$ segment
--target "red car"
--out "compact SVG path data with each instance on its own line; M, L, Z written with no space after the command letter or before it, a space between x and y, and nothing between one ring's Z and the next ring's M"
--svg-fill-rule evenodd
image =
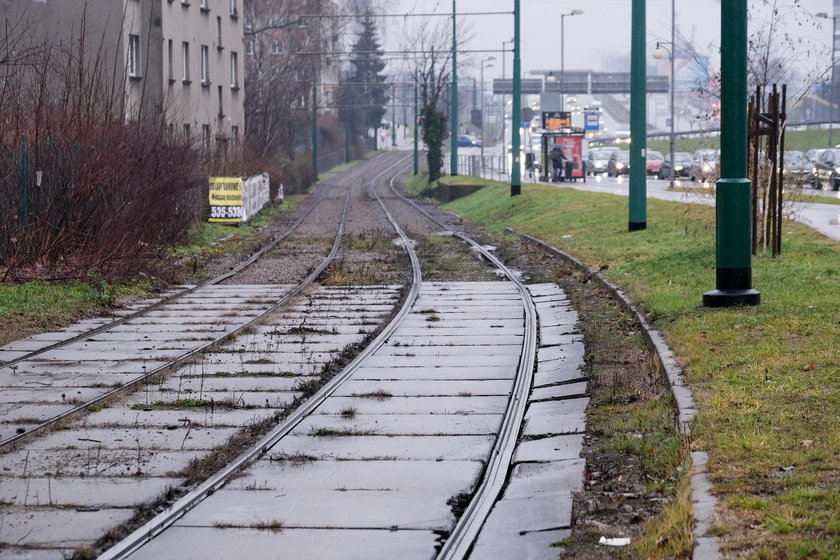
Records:
M646 163L646 174L659 176L664 160L664 156L659 152L651 150L647 150Z

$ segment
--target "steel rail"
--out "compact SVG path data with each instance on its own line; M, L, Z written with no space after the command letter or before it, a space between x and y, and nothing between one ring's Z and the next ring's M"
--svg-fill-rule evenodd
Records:
M231 331L202 346L193 349L179 356L174 360L124 384L60 414L48 419L23 433L15 435L0 442L0 451L7 449L48 429L63 421L85 412L91 407L120 395L156 376L166 373L178 367L190 359L215 347L229 337L237 335L258 322L284 305L314 282L320 275L337 257L344 237L349 205L350 191L346 196L338 229L330 253L300 284L291 290L260 314Z
M407 316L417 298L422 279L419 260L411 245L410 240L385 209L391 223L404 242L404 248L409 255L412 265L412 285L402 307L392 320L370 344L336 376L286 418L249 450L243 453L222 470L209 478L155 517L98 557L102 560L115 560L125 558L132 554L159 535L189 511L221 487L244 466L264 455L325 401L331 395L356 371L367 358L380 348ZM406 158L404 157L375 176L371 182L375 182L389 171L401 164Z
M443 228L469 244L502 271L518 288L523 302L525 333L513 392L507 406L501 428L493 447L480 484L469 504L439 551L436 560L466 559L481 528L504 487L523 422L535 366L537 339L537 315L535 305L523 282L495 256L471 238L450 228L397 190L392 183L391 188L394 193Z
M241 272L250 266L294 232L299 226L323 201L329 192L328 188L313 205L293 223L289 229L278 237L273 238L268 244L260 248L249 256L249 258L235 266L231 270L220 275L166 297L137 311L114 320L104 325L91 329L67 339L59 341L9 361L0 363L0 367L12 366L52 350L60 348L107 331L112 328L122 325L130 321L143 316L166 305L206 287L218 284Z

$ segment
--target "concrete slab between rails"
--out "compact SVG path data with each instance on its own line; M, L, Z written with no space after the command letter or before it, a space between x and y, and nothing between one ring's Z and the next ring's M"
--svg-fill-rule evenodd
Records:
M525 417L525 427L523 431L523 437L539 437L568 434L581 433L585 432L585 411L589 401L588 397L567 400L539 402L529 404Z
M410 368L433 367L470 367L483 365L492 366L501 366L515 369L519 362L519 354L518 352L494 356L482 359L472 356L383 356L375 355L364 361L366 368Z
M548 437L532 440L523 440L518 444L514 458L513 463L560 461L580 458L583 442L583 434L565 435Z
M281 531L262 530L239 528L174 527L129 557L133 560L182 560L190 557L196 550L196 542L202 543L201 556L202 560L229 560L233 558L247 558L251 560L275 560L279 558L316 558L320 560L392 560L396 558L428 558L440 538L436 533L426 530L363 530L345 529L337 530L285 528Z
M403 346L385 345L377 350L377 356L390 356L395 358L404 357L416 357L420 361L431 358L450 357L473 357L485 360L489 360L497 365L494 360L498 357L518 355L522 344L496 344L489 346L476 346L461 343L457 345L423 346L415 346L411 347Z
M471 380L479 381L484 380L512 380L516 374L515 366L508 365L501 367L492 366L480 367L434 367L388 368L370 368L364 367L360 368L354 373L353 378L358 381L367 380Z
M549 346L540 346L537 359L539 363L561 360L568 360L574 358L582 358L585 354L585 347L582 341L576 341L568 343Z
M269 465L256 476L242 480L245 484L237 489L227 487L214 493L213 498L201 503L176 522L176 526L237 526L280 521L285 528L314 527L448 530L454 520L447 500L456 494L469 491L482 466L481 462L350 461L318 461L299 465Z
M382 380L370 381L362 380L358 381L351 379L339 387L333 394L337 396L357 396L374 395L380 392L396 397L401 396L489 396L500 395L509 396L511 389L511 382L507 380L439 380L434 383L430 383L425 380Z
M318 491L357 492L420 492L427 491L432 495L440 495L448 497L462 489L465 481L471 481L483 467L479 461L398 461L379 460L363 461L327 461L292 462L262 461L255 464L224 486L227 491L254 491L261 495L274 495L278 493Z
M74 550L71 548L54 548L32 549L16 547L0 548L0 560L65 560L72 557Z
M346 460L445 461L478 461L485 460L495 440L495 435L471 436L448 436L444 437L415 435L407 436L345 436L338 438L326 438L302 434L290 434L274 446L264 461L283 460L297 462L302 458Z
M555 560L562 549L551 546L572 535L570 529L557 529L545 531L530 532L523 534L505 534L487 535L482 531L473 549L470 558L477 560L508 560L512 559L523 560Z
M204 401L217 403L216 406L227 406L231 404L238 407L257 408L284 408L293 402L295 398L299 397L303 394L298 391L247 391L242 389L211 391L206 388L199 394L183 393L179 394L169 391L163 392L151 391L144 394L144 402L164 406L171 405L175 406L182 399L199 399Z
M4 509L3 541L22 546L59 547L74 547L92 543L108 530L125 522L135 514L133 508L103 509L96 511L77 511L73 509L26 510L14 506Z
M574 358L569 360L538 363L537 370L534 376L534 387L542 387L557 384L573 382L585 380L585 375L581 368L585 365L582 358Z
M395 345L399 344L402 347L433 347L465 345L476 346L515 345L521 345L524 336L515 334L488 336L479 336L466 333L460 336L439 337L426 333L426 336L403 336L399 334L392 335L388 340L388 344Z
M6 403L0 405L0 422L17 422L22 420L33 421L33 420L42 421L52 418L69 410L73 409L76 405L58 404L49 404L39 403L35 404L19 403Z
M32 477L131 477L135 476L172 477L185 468L191 461L204 455L207 450L158 450L136 447L132 449L65 449L29 450L29 454L17 451L3 455L0 465L16 472L25 472Z
M88 506L107 505L111 507L132 507L139 503L152 500L163 494L167 489L179 486L183 483L183 479L171 478L100 478L49 477L41 478L28 477L24 478L5 478L0 481L0 501L20 506L64 506L73 505Z
M530 402L576 398L585 396L588 386L587 382L579 382L560 385L554 385L543 387L535 388L532 392L529 398Z
M505 409L509 400L506 396L441 397L394 397L380 400L373 398L349 397L342 397L332 396L316 409L316 414L331 415L346 415L348 411L352 411L353 415L412 414L485 414L502 413Z
M134 410L118 408L104 409L84 419L82 425L86 427L95 426L111 426L120 424L141 427L166 426L221 427L228 426L239 427L264 419L273 415L275 411L271 409L258 408L252 409L217 409L212 412L203 408L196 410L189 409L179 410Z
M169 378L161 385L153 386L165 388L170 396L181 397L204 398L204 392L217 392L234 391L238 392L251 391L292 391L301 381L301 376L269 375L251 376L246 373L236 375L217 375L209 374L205 376L181 376L177 375ZM142 398L139 402L146 400Z
M81 451L92 450L94 455L99 448L118 449L147 450L184 450L209 449L222 444L238 430L234 427L209 429L205 428L192 429L180 426L176 429L137 429L131 424L124 426L113 426L106 428L75 428L71 430L61 430L48 434L29 445L28 449L39 450L64 450L74 447Z
M531 463L518 464L514 468L502 499L495 504L479 534L472 557L479 558L556 558L558 551L551 548L552 544L570 535L573 493L581 491L586 461L581 458L537 464ZM525 547L524 551L508 556L501 554L513 551L516 546Z
M358 415L349 420L340 416L314 415L303 420L295 429L295 433L317 435L322 432L325 437L330 437L333 432L339 437L343 435L487 435L497 433L502 419L502 414L442 414L438 415L422 414L386 414L382 415Z

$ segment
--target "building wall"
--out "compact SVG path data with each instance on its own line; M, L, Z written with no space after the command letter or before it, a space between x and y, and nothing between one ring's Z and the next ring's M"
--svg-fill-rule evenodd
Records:
M241 0L189 0L188 5L181 0L157 0L162 3L161 75L165 84L163 97L169 121L182 132L188 127L193 138L203 143L205 136L205 127L209 127L211 138L226 141L242 136L244 119L244 67L242 11ZM207 80L202 80L202 46L207 50ZM188 45L188 67L185 72L184 45Z
M125 115L127 120L163 115L175 131L183 132L188 124L192 139L202 142L208 129L211 146L216 141L228 142L234 136L242 137L244 120L243 51L242 0L1 0L0 5L0 21L24 22L29 34L76 47L80 35L84 30L86 60L101 58L107 69L102 74L124 83L126 96ZM189 44L189 79L183 79L182 46ZM206 47L208 76L204 82L201 78L201 46ZM169 55L170 40L173 46L172 64Z

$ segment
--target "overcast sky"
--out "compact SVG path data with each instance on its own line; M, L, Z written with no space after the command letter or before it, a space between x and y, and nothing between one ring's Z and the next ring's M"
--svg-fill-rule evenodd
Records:
M583 14L565 18L565 66L567 70L584 69L601 70L611 56L629 54L630 39L631 0L522 0L522 67L524 73L537 69L560 69L560 14L576 9L584 10ZM676 27L685 37L693 40L696 51L712 55L712 65L717 67L720 26L720 0L676 0ZM805 17L786 17L788 31L813 43L821 51L819 56L810 53L802 58L801 65L814 64L830 65L829 45L831 33L831 20L817 20L807 14L833 11L831 0L800 0L801 10L795 11ZM503 42L513 37L513 20L512 15L459 17L459 24L469 22L472 29L472 38L467 48L477 50L499 50ZM651 52L657 40L670 41L671 11L672 0L647 0L647 39ZM389 13L452 13L452 0L390 0L380 5ZM513 0L457 0L457 12L512 12ZM388 18L383 30L387 48L396 48L400 40L410 34L406 27L418 18L408 20ZM495 68L486 70L486 78L501 77L502 69L499 53L472 54L475 63L482 57L496 56ZM776 0L783 10L793 10L794 0ZM764 29L759 17L754 18L751 29ZM506 75L510 76L512 56L508 54ZM750 0L751 9L763 3L759 0Z

